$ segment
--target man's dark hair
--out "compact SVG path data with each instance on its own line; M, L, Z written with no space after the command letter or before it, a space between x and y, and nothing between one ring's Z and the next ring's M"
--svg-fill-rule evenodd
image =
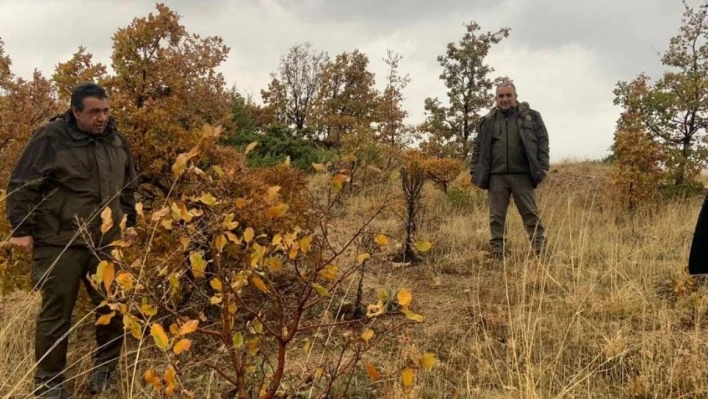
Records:
M95 83L87 82L89 83L84 83L77 86L72 90L71 97L71 107L75 108L79 111L82 111L84 107L83 100L87 97L95 97L101 99L107 99L108 96L104 88Z

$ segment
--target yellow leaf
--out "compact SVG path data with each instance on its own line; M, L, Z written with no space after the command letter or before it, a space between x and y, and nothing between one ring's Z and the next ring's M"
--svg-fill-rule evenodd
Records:
M233 233L229 231L227 231L224 233L228 240L234 244L239 245L241 242L241 240Z
M165 207L160 210L153 213L150 220L155 222L160 220L169 214L170 210L170 208L169 207Z
M255 235L254 230L250 227L248 227L244 232L243 237L245 242L248 243L252 242Z
M292 260L296 259L297 256L299 251L297 247L295 246L294 246L290 249L289 254L289 258Z
M214 206L217 202L217 200L212 194L208 193L204 193L199 199L200 202L208 206Z
M375 242L381 246L387 246L389 243L388 237L382 234L377 234L375 237Z
M320 277L321 277L326 280L332 281L336 279L338 275L339 271L338 267L334 265L328 265L319 272Z
M135 209L137 214L140 218L144 218L145 217L144 212L144 206L142 202L135 204Z
M108 325L113 317L115 316L115 312L111 312L111 313L100 316L97 320L95 324L98 325Z
M232 315L236 314L238 308L236 304L232 302L228 306L228 312Z
M362 253L357 256L357 263L360 264L361 264L367 260L370 259L370 254L366 253Z
M249 153L255 149L258 144L257 140L253 142L251 142L246 148L244 154L245 155L249 154Z
M383 303L380 301L376 304L371 304L367 306L367 315L366 313L367 318L370 318L378 316L384 313L385 308Z
M215 245L217 249L219 252L223 251L223 250L226 245L228 241L226 236L222 234L215 237Z
M265 199L266 203L271 204L276 201L279 195L279 191L281 190L281 186L270 186L267 190L265 197Z
M380 290L377 294L377 299L381 302L387 302L389 298L388 293L388 292L384 290Z
M235 216L234 215L233 213L230 214L225 216L224 222L222 224L223 229L229 231L234 229L238 227L239 226L239 222L233 220Z
M122 240L117 240L112 242L108 245L111 247L120 248L127 248L131 246L132 245L130 242Z
M248 202L243 198L237 198L235 201L235 205L237 208L238 209L242 209L247 206Z
M283 239L282 235L278 233L274 236L273 237L272 241L272 245L277 246L281 244Z
M215 278L210 281L210 283L211 287L215 290L221 292L223 287L221 281L217 278Z
M190 242L190 238L188 237L180 237L179 239L180 243L182 246L183 250L187 250L189 246Z
M173 202L170 207L171 215L172 219L179 221L181 218L181 211L177 203Z
M221 303L222 301L222 297L219 295L215 295L217 296L213 296L210 298L210 302L212 305L216 305Z
M361 338L368 344L370 340L371 339L372 339L374 335L374 331L370 329L367 329L362 333Z
M126 292L132 290L133 286L133 276L131 273L123 271L124 272L119 273L116 278L116 281L122 289Z
M143 303L140 307L140 312L149 317L155 316L158 313L157 308L147 303Z
M342 174L336 174L332 179L333 188L335 192L339 192L342 188L344 183L346 183L349 179L346 175Z
M172 230L172 226L173 220L168 218L166 219L164 219L161 224L166 230Z
M267 259L266 258L265 264L270 270L272 272L278 272L282 271L283 267L281 260L279 258L271 257Z
M172 323L169 328L170 333L174 335L179 335L179 327L176 323Z
M176 375L176 371L172 365L169 365L165 372L164 379L167 386L166 387L165 393L169 396L173 394L176 388L176 381L175 379Z
M213 168L216 173L219 177L224 177L225 175L225 174L222 168L217 165L214 165Z
M255 338L247 342L247 344L248 350L250 355L254 356L257 354L260 346L260 340L259 338Z
M326 167L325 166L324 164L316 163L312 163L313 168L318 172L320 172L324 171Z
M205 273L207 262L204 260L201 252L193 251L190 255L190 262L193 270L194 278L203 278L205 275Z
M262 334L263 332L263 325L257 318L252 321L251 326L256 334Z
M172 167L173 176L178 177L186 170L186 168L188 160L188 155L185 153L183 153L178 155Z
M199 320L189 320L179 328L179 335L181 336L185 336L195 332L198 328L199 322Z
M251 281L257 289L264 293L269 293L268 289L265 284L259 276L255 275L251 276Z
M232 338L234 348L238 349L243 346L244 340L242 335L241 332L238 332L233 335L233 340Z
M408 309L403 309L402 312L408 319L418 322L422 322L424 321L424 317L411 311Z
M111 286L115 278L115 268L113 263L107 262L102 274L102 281L105 289L109 296L111 291Z
M289 208L289 206L288 205L284 203L280 203L279 205L272 207L267 210L266 211L266 217L270 219L274 219L283 217L287 212Z
M415 245L416 249L420 252L426 252L430 250L432 246L432 244L428 241L419 241L415 243Z
M401 376L403 385L404 387L408 387L412 385L414 381L414 373L412 369L408 368L407 368L405 369L404 369Z
M127 216L125 213L121 219L120 226L120 230L124 232L127 226Z
M365 367L368 375L372 381L376 381L380 378L380 374L374 366L370 364L365 364Z
M412 300L412 296L408 291L407 289L403 288L401 288L398 293L397 295L398 303L399 305L405 308L405 307L409 306Z
M124 314L123 319L123 323L126 329L130 330L134 338L141 340L142 338L142 330L140 325L134 317L128 314Z
M312 236L308 236L303 238L300 240L300 247L302 252L305 253L309 252L311 248L311 244L313 240Z
M173 350L174 353L178 355L182 353L183 352L188 351L191 347L192 342L188 339L182 339L174 345Z
M104 234L108 232L113 226L112 212L111 208L107 206L104 209L101 213L101 221L102 219L101 232Z
M158 348L164 351L168 350L170 345L169 344L169 339L162 326L156 322L151 325L151 334Z
M254 242L253 245L253 251L251 255L251 267L255 268L258 267L259 263L265 254L265 252L266 248Z
M322 297L329 297L329 292L326 288L321 285L316 283L312 283L312 285L316 292Z
M426 353L419 359L419 363L421 367L428 370L432 369L436 363L436 358L434 354L430 353Z
M159 376L153 369L148 369L144 375L144 377L145 381L149 383L154 387L157 392L161 392L162 386L162 380Z

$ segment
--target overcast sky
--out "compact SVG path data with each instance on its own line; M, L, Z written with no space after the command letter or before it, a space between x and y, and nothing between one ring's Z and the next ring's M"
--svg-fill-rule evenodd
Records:
M496 70L495 75L507 75L516 82L520 100L527 101L543 115L549 132L552 161L598 158L606 154L611 143L619 110L612 105L612 91L617 81L631 79L643 71L656 78L663 70L656 53L667 48L670 37L677 33L683 10L681 0L438 0L434 3L421 0L175 0L163 2L182 15L182 22L192 34L221 36L231 49L228 60L221 69L229 83L259 98L281 56L293 45L308 41L331 56L356 49L368 54L380 88L383 83L385 65L382 60L389 48L404 56L399 68L413 79L404 92L410 123L418 123L424 118L423 103L426 97L445 97L446 88L438 78L441 70L435 58L444 52L448 42L459 40L464 33L463 23L476 20L485 31L511 27L510 37L492 49L488 61ZM50 76L57 63L69 59L80 45L87 47L97 60L110 65L111 37L117 28L127 26L135 16L145 16L154 9L155 2L146 0L0 0L0 35L13 62L13 73L28 78L35 68ZM694 6L700 0L689 0Z

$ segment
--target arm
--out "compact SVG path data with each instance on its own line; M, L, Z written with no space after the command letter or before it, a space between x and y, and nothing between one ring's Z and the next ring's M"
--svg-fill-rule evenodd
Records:
M537 118L536 123L537 123L536 134L538 141L538 149L537 158L539 163L543 169L547 171L550 169L549 154L549 139L547 130L544 122L539 112L536 113Z
M11 175L7 189L6 208L6 215L12 227L12 237L27 237L31 235L33 220L32 213L41 200L42 190L43 185L53 163L54 154L49 134L43 130L47 128L41 128L32 134L31 138L22 153Z
M135 207L136 203L135 198L135 193L137 190L138 185L137 180L137 173L136 173L132 156L126 137L121 137L125 144L125 149L127 157L125 168L125 178L123 188L120 197L120 205L125 215L127 215L127 221L126 226L131 227L135 226L137 222L137 213Z

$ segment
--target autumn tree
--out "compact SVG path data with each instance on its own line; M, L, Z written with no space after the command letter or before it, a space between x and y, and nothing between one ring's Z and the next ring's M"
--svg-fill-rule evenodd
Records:
M287 55L281 58L277 74L271 73L272 80L269 84L267 89L261 91L263 100L266 105L265 110L270 117L272 122L285 126L293 126L296 130L301 130L308 126L308 120L317 94L321 84L323 69L328 61L327 53L314 50L310 42L304 44L291 47Z
M429 158L422 161L422 165L425 171L425 176L442 189L446 195L448 192L449 184L463 171L464 166L460 160L452 158Z
M0 94L8 87L12 80L12 74L10 69L11 65L11 60L9 56L5 52L4 43L0 37Z
M86 52L86 47L80 46L78 50L69 61L57 64L53 78L53 83L55 84L57 93L59 100L62 104L69 104L71 95L73 88L82 83L91 82L102 84L106 76L106 68L102 63L93 64L93 54Z
M449 43L445 54L438 57L438 61L443 70L440 76L448 90L446 107L438 98L427 98L425 102L426 120L420 128L428 136L422 146L428 154L441 157L452 156L464 161L469 157L471 149L471 140L476 131L476 127L482 111L489 108L492 104L493 96L492 92L494 81L489 77L495 70L484 62L492 45L498 44L509 35L510 28L503 28L495 32L480 33L480 25L474 21L465 25L466 33L458 43Z
M615 160L612 173L610 175L612 189L612 194L622 207L629 212L634 212L640 207L656 197L662 176L661 162L665 160L665 155L659 145L643 130L639 115L633 114L624 114L614 138L613 151L615 155Z
M107 81L112 97L112 106L122 131L129 137L131 146L140 149L135 155L136 168L139 172L144 194L150 197L168 194L171 184L169 160L185 150L194 146L200 136L200 128L204 123L223 124L225 129L231 129L231 112L230 95L222 75L215 70L226 59L229 49L219 37L202 37L189 33L180 22L180 16L163 4L157 4L157 13L134 19L130 25L117 31L113 37L112 69L116 72Z
M628 110L635 110L643 129L660 145L665 149L667 156L665 166L669 171L672 184L679 186L690 183L708 164L708 149L706 145L708 122L708 25L708 11L705 5L696 10L684 2L685 9L679 34L672 38L668 50L661 55L661 63L669 69L652 85L648 76L641 74L633 82L619 82L614 90L615 98L614 103Z
M389 153L387 167L390 167L395 153L399 151L407 144L405 136L407 132L404 122L409 113L403 108L403 96L402 91L410 81L409 75L400 76L399 66L402 56L389 50L384 61L388 68L388 72L386 80L386 87L380 99L379 106L379 114L378 139L387 145Z
M376 116L379 95L374 86L375 82L373 73L368 70L369 60L365 54L356 50L352 53L345 52L337 56L334 61L329 61L323 69L321 83L315 104L315 127L320 139L330 148L338 148L345 137L363 129L371 129Z

